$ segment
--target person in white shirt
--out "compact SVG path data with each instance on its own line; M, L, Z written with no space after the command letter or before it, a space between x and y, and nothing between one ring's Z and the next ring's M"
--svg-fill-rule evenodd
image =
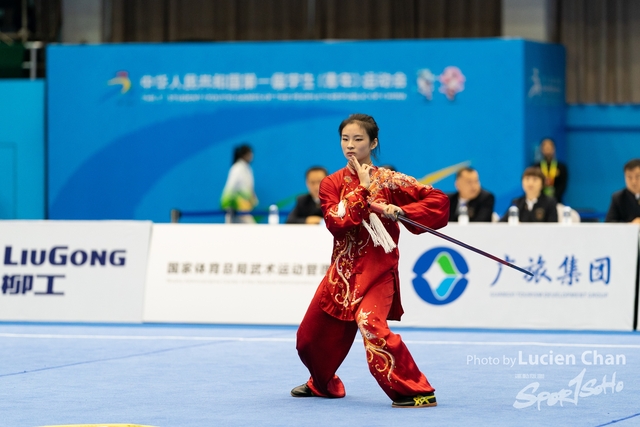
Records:
M233 164L229 171L226 183L221 198L221 207L228 212L225 222L230 223L255 223L255 220L249 212L257 206L258 200L254 188L254 178L252 169L250 165L253 159L253 151L249 145L245 144L235 147L233 160Z

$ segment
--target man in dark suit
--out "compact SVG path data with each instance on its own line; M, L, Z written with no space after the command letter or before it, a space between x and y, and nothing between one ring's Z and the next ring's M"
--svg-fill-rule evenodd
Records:
M325 168L318 166L313 166L306 171L306 183L309 193L298 197L294 208L289 215L286 222L288 224L319 224L323 218L322 210L320 206L319 194L320 182L329 174Z
M453 194L448 195L450 201L449 222L458 221L459 210L461 206L466 206L470 222L491 222L495 202L495 198L493 194L481 188L478 172L474 169L470 167L466 167L459 170L456 175L455 185L457 192Z
M612 196L611 203L606 217L605 222L630 222L636 224L640 224L640 159L633 159L626 163L624 167L624 172L626 188L616 192Z

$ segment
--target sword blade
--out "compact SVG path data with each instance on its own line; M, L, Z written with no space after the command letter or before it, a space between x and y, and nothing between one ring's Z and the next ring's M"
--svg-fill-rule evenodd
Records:
M481 255L528 275L533 277L533 273L494 255L477 248L433 229L410 219L400 213L397 216L399 220L412 225L450 242L456 244Z

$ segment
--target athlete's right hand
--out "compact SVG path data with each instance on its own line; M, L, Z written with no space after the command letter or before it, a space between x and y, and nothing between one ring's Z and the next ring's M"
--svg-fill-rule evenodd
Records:
M365 164L361 165L355 157L356 156L351 156L348 161L348 163L353 170L357 173L360 181L360 185L368 189L370 185L370 181L371 165Z

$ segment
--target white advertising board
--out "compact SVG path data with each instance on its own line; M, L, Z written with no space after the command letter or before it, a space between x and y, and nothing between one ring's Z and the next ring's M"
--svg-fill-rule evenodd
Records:
M141 322L145 279L151 223L138 221L0 221L0 249L2 253L0 273L2 279L0 298L0 321L68 321L107 322Z
M565 330L632 330L634 318L635 285L638 255L638 226L627 224L522 224L514 227L504 224L471 224L466 226L450 225L440 231L524 268L533 273L531 277L470 251L428 234L416 236L403 229L400 246L400 274L402 299L405 312L401 323L406 326L544 329Z
M258 324L299 324L330 262L332 237L325 227L304 225L218 224L154 224L145 292L144 321L159 322Z

